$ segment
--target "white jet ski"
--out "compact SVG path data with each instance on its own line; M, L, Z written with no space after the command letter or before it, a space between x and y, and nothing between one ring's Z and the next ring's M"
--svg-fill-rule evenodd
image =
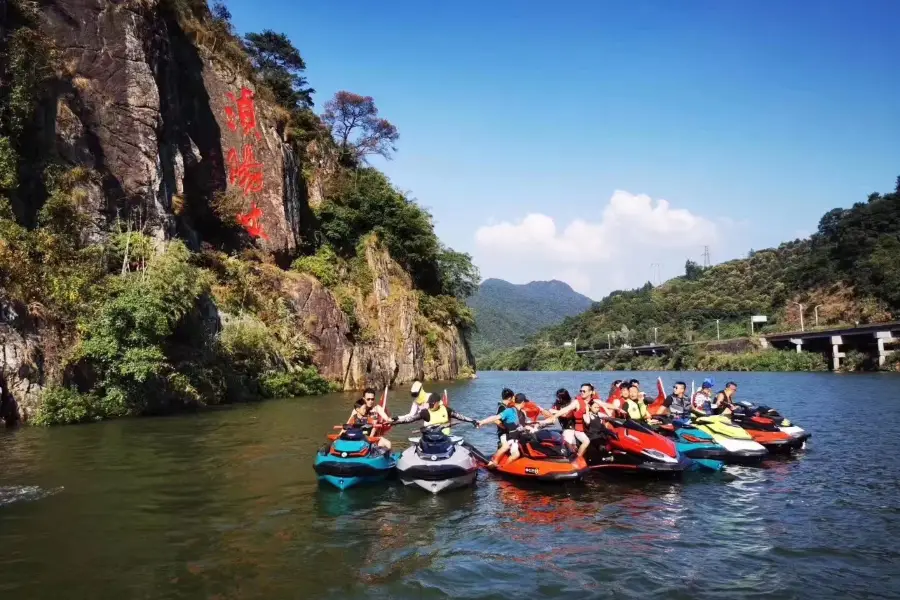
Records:
M445 435L442 431L447 425L422 427L420 436L408 438L412 445L402 452L397 463L397 470L400 480L407 486L414 485L433 493L467 486L474 483L477 473L478 465L473 455L465 445L461 437Z

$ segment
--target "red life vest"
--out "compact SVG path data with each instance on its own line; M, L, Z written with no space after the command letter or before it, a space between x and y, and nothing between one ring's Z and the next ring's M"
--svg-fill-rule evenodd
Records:
M584 425L584 416L587 411L587 404L583 397L579 394L576 399L578 403L578 409L574 412L575 426L575 430L578 431L583 432L585 428Z

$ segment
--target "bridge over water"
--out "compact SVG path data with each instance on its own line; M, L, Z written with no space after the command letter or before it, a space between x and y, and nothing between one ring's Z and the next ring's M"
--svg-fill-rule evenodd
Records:
M832 367L837 370L840 366L840 361L850 349L876 355L880 366L884 365L886 359L894 350L886 348L886 344L892 344L900 341L900 321L860 325L849 327L821 328L813 330L772 333L758 336L764 347L770 346L778 349L793 348L798 352L807 351L822 353L832 358ZM577 355L600 356L617 353L623 349L629 350L638 355L664 355L679 347L702 345L715 347L744 342L749 343L750 337L721 340L711 340L688 342L673 344L653 344L630 347L617 347L576 349Z

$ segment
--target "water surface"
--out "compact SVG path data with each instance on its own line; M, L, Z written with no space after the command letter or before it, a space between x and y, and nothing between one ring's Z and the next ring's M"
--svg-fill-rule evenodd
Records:
M436 496L394 485L338 491L318 486L312 467L313 456L331 425L347 417L351 395L274 401L185 416L129 420L53 429L0 430L0 597L38 599L113 599L474 598L508 598L518 595L591 598L900 598L900 468L898 461L900 377L887 375L716 373L717 385L736 378L739 397L771 403L814 434L807 452L792 459L771 462L764 468L729 467L726 475L671 482L595 479L583 484L521 486L481 472L476 487ZM483 373L477 380L448 387L455 410L480 418L494 412L500 389L507 385L546 405L558 386L576 390L582 381L593 381L605 390L615 373ZM484 451L494 450L494 434L464 425L458 430ZM398 389L389 406L395 414L408 408L407 396ZM412 425L391 432L395 445L402 447ZM638 373L645 388L652 389L656 374ZM679 374L665 373L670 384Z

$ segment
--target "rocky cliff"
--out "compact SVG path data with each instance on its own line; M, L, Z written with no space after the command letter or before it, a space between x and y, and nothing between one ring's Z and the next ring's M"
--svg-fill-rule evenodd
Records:
M177 12L178 3L159 0L50 0L33 4L38 28L53 49L58 73L37 110L42 154L71 167L82 167L97 175L84 183L85 197L80 207L92 218L91 236L100 240L126 215L157 241L182 238L191 250L211 249L226 252L253 245L285 263L308 240L314 216L309 206L321 203L336 166L315 143L301 148L290 140L283 109L266 99L265 90L257 89L240 61L228 61L209 44L197 43L202 31L191 30ZM333 292L311 276L281 270L269 263L256 268L277 269L278 293L285 298L298 328L308 338L319 373L347 389L408 382L416 378L451 379L473 370L465 337L453 326L431 323L421 315L409 275L375 243L366 250L365 259L372 274L371 290L357 290L352 300L357 322L353 324ZM37 404L43 384L61 377L58 352L48 350L47 326L39 318L5 305L0 316L0 380L8 407L13 397L26 416ZM34 226L42 196L18 194L12 202L16 218L25 225Z

